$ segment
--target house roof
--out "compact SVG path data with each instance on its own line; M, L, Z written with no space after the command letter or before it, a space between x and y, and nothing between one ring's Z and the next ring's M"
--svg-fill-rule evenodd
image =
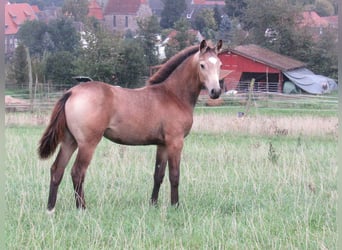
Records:
M103 14L102 9L99 4L98 4L96 0L92 0L89 2L88 9L88 15L89 17L93 17L97 19L98 20L104 20L104 18Z
M336 16L332 16L320 17L325 20L326 20L331 27L338 28L338 16L334 15Z
M192 0L191 4L196 5L225 5L225 1L217 1L213 0L215 1L211 0L212 1L208 0Z
M132 15L137 13L141 4L147 4L147 0L123 0L125 1L119 0L108 0L108 1L105 7L104 12L105 15L109 14L113 14Z
M40 10L38 6L37 5L33 5L31 6L33 10L36 14L40 12Z
M11 4L9 3L5 5L5 35L12 35L17 33L20 27L25 21L32 20L37 20L37 16L36 13L39 12L39 8L36 6L32 6L26 3Z
M253 44L248 44L250 45L242 45L238 46L230 50L234 53L250 59L270 66L280 70L282 71L286 71L299 68L305 67L305 63L302 62L283 55L279 54L267 49L258 46Z
M302 13L302 19L300 23L302 26L317 27L326 27L329 25L328 21L321 17L314 11L305 11L303 12Z

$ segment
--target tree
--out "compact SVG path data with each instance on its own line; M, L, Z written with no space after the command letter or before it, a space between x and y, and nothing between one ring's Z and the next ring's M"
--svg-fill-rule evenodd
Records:
M118 60L118 64L116 66L115 71L115 75L117 78L117 82L120 86L127 87L131 88L138 87L144 84L143 78L142 77L146 71L146 61L144 57L144 51L139 42L135 40L128 40L130 41L125 41L119 54Z
M104 27L95 19L91 18L86 21L85 26L85 31L82 37L85 41L85 45L81 48L75 63L76 67L75 74L88 76L95 80L101 81L114 84L117 79L115 77L115 69L118 63L119 52L121 45L120 38L114 36Z
M55 51L56 49L56 47L54 41L53 41L50 33L49 32L45 32L43 35L42 39L41 43L42 41L42 47L43 51Z
M30 54L34 57L43 55L45 47L45 46L42 45L43 40L45 43L45 41L44 37L48 29L48 25L43 22L35 20L31 21L26 21L20 28L18 32L18 38L21 42L24 45L29 48L30 52Z
M174 26L176 33L175 37L173 37L166 47L165 50L166 57L169 58L175 54L179 51L189 46L194 44L196 38L194 34L188 29L190 29L190 25L187 19L183 18L182 18L176 22Z
M48 80L52 80L55 86L60 86L60 88L72 87L71 86L71 81L74 74L75 67L73 61L74 63L74 59L71 53L66 51L61 51L59 52L55 52L57 53L51 55L47 58L46 67L46 72L47 78Z
M160 26L165 29L167 28L171 28L174 26L175 22L179 20L183 14L186 9L186 4L185 0L165 0L164 4L164 8L162 11L161 15Z
M317 0L315 4L316 8L315 9L318 14L318 15L323 16L327 16L334 15L335 11L334 8L333 3L328 0Z
M338 78L338 54L337 42L336 44L338 34L330 30L326 30L319 38L319 40L311 47L310 54L306 59L309 68L316 73L319 74L331 77L331 78L336 79Z
M242 19L244 15L245 9L247 7L247 3L246 0L225 0L225 9L224 7L225 12L229 17L234 18Z
M207 8L203 9L195 16L195 18L194 25L196 29L200 31L206 38L206 39L210 39L215 38L215 32L217 29L217 25L214 14L215 14L213 9Z
M73 53L77 52L80 47L80 37L73 24L70 19L63 18L50 21L48 27L48 31L52 41L53 41L54 47L54 51L67 51L71 53Z
M231 38L232 24L228 16L226 14L222 16L222 20L221 20L218 32L218 40L220 40L220 39L224 41L224 43L228 44L231 43Z
M28 21L23 24L19 30L18 35L19 40L27 47L29 48L32 57L42 57L45 52L49 52L53 53L59 51L68 51L71 53L75 53L79 49L80 43L80 38L78 34L71 21L65 18L53 20L46 24L41 21L33 20L35 21Z
M66 16L73 17L74 21L84 21L87 15L88 11L88 0L64 0L64 3L62 9L62 13Z
M28 67L26 51L25 52L25 47L23 44L19 44L15 51L12 64L11 65L8 75L8 79L12 80L17 84L21 86L23 86L23 84L28 83Z
M244 16L243 27L250 33L249 40L259 45L266 47L271 47L279 51L284 50L289 50L293 49L293 46L286 42L284 44L284 40L293 41L291 37L296 27L296 20L298 20L299 10L295 6L284 1L270 0L266 1L262 0L247 0L248 2ZM265 34L266 30L271 30L276 36L272 35L271 39Z
M217 4L216 6L215 4L214 11L214 15L215 21L218 27L220 25L221 19L222 14L220 9Z
M158 64L159 62L158 56L159 56L157 47L156 46L157 40L157 36L160 32L160 28L159 24L158 19L156 16L152 15L153 16L138 21L138 28L139 26L138 33L138 37L142 47L144 50L144 52L146 60L146 64L150 66Z

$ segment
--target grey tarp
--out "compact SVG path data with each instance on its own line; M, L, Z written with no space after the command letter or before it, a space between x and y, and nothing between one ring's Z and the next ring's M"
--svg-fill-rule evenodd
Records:
M289 81L285 81L283 87L283 93L286 94L297 94L301 93L300 87L299 89L293 82Z
M297 86L301 89L308 93L313 94L321 94L328 93L333 90L337 90L337 85L335 81L332 79L321 75L317 75L313 73L313 72L306 68L299 68L301 69L297 69L283 72L284 75Z

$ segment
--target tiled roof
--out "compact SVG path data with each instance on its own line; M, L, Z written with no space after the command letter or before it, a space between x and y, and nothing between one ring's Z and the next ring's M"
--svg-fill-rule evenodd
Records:
M321 17L314 11L305 11L302 14L301 26L318 27L327 27L329 23L328 22L328 21Z
M30 5L26 3L21 3L17 4L6 4L5 7L5 35L12 35L17 33L20 27L25 21L30 20L37 20L36 11L34 10L39 11L38 7L36 5L33 9L31 5Z
M33 10L36 14L40 12L40 10L38 6L37 5L33 5L31 6Z
M120 14L125 15L125 14L129 15L136 14L138 11L141 4L146 4L147 2L147 0L108 0L104 12L105 15L110 14Z
M338 16L328 16L324 17L320 17L323 19L327 21L329 25L333 27L338 28Z
M91 0L88 6L88 16L96 18L98 20L103 20L104 18L103 14L102 9L99 4L98 4L96 0Z
M225 1L216 1L200 0L192 0L192 4L195 5L225 5Z
M253 44L249 44L251 45L242 45L238 46L231 50L233 53L238 54L245 57L250 59L270 66L283 71L286 71L298 68L304 67L305 63L302 62L283 55L279 54L267 49L258 46Z

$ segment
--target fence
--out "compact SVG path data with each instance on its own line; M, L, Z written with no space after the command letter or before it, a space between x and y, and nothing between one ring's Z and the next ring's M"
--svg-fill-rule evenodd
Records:
M202 106L252 106L260 108L291 109L303 109L325 111L338 111L338 99L337 94L321 95L312 95L296 94L290 95L273 92L252 91L254 92L238 92L234 94L222 94L218 100L213 100L209 99L208 95L200 95L197 105ZM70 86L63 85L57 86L52 86L48 84L34 84L32 92L29 91L28 85L23 85L20 89L9 86L5 86L6 100L5 106L7 112L21 111L42 112L50 112L57 100Z
M327 111L332 112L338 112L338 98L336 94L326 95L316 95L294 94L283 94L275 92L259 92L255 91L251 93L246 92L242 93L228 94L224 94L217 100L212 100L206 95L202 95L199 97L197 105L202 106L229 106L244 107L247 109L251 106L262 109L284 109L282 110L290 109L295 111L296 109L312 111L319 111L323 112Z
M34 83L30 91L29 84L23 84L18 87L10 84L5 84L5 108L6 112L21 112L25 111L38 112L50 111L56 102L63 94L66 90L70 88L70 85L52 85L48 83Z
M258 92L278 92L278 82L260 82L256 81L254 84L253 89L253 91ZM237 91L242 92L247 92L249 91L251 82L249 81L239 81L239 82L232 84L237 86Z

